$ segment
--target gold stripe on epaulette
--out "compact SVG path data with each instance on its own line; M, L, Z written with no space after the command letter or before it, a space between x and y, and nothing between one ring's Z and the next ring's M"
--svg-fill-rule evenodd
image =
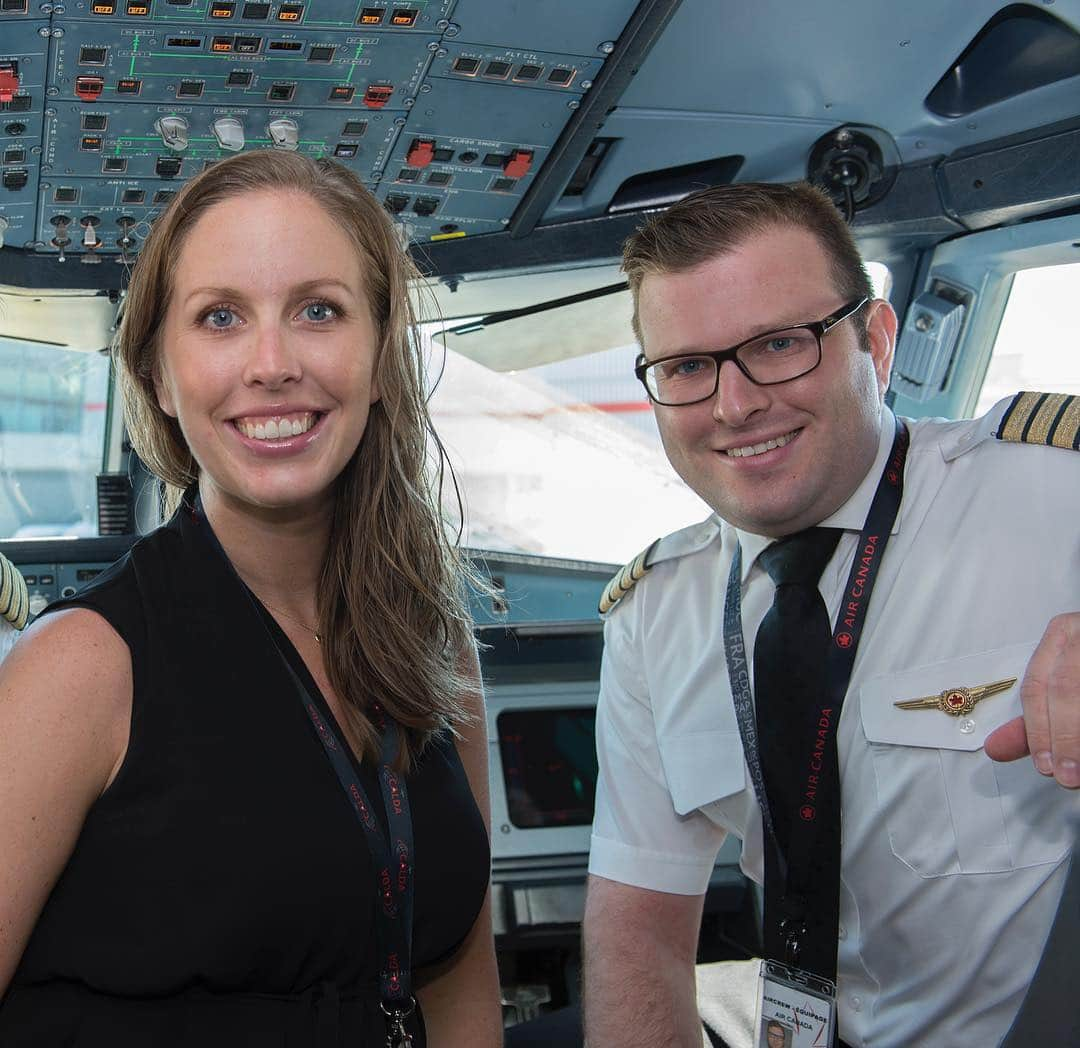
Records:
M660 540L657 539L625 566L609 581L602 594L598 609L600 614L606 614L624 597L649 570L648 557Z
M1080 451L1080 397L1061 393L1045 393L1026 391L1016 395L1004 414L996 436L1002 441L1044 445Z
M27 622L29 611L28 591L23 575L0 553L0 617L11 623L15 628L21 630Z

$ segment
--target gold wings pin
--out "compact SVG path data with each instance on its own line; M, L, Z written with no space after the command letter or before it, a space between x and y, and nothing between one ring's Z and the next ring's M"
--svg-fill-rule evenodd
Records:
M1016 682L1018 678L1014 677L972 687L958 687L948 688L935 695L893 702L895 706L902 709L937 709L951 716L960 716L970 713L977 703L990 696L1010 689Z

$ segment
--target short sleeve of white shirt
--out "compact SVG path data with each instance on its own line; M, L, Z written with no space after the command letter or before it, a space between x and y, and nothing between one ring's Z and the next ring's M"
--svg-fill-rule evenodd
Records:
M705 891L725 832L699 811L677 815L659 753L651 703L640 656L633 634L643 594L639 593L607 620L596 728L599 773L589 867L590 873L613 881L672 894L697 895Z

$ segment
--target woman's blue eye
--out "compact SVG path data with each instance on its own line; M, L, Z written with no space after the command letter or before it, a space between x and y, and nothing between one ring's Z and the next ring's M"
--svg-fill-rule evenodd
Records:
M304 318L312 322L319 323L332 319L336 315L336 311L328 303L311 303L303 309Z
M235 315L231 309L222 307L213 310L208 314L206 319L212 327L221 329L230 327L235 319Z
M766 347L771 351L776 352L781 351L785 351L791 348L794 342L793 338L789 336L778 336L769 340Z

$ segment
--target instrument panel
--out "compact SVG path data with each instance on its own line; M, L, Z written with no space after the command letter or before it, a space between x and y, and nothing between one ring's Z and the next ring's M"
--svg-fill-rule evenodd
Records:
M411 242L503 230L605 64L636 6L634 0L507 2L494 11L481 0L238 2L222 0L93 0L35 6L21 0L0 0L0 244L65 261L131 263L154 218L186 179L232 153L265 147L333 158L356 172L395 217Z

